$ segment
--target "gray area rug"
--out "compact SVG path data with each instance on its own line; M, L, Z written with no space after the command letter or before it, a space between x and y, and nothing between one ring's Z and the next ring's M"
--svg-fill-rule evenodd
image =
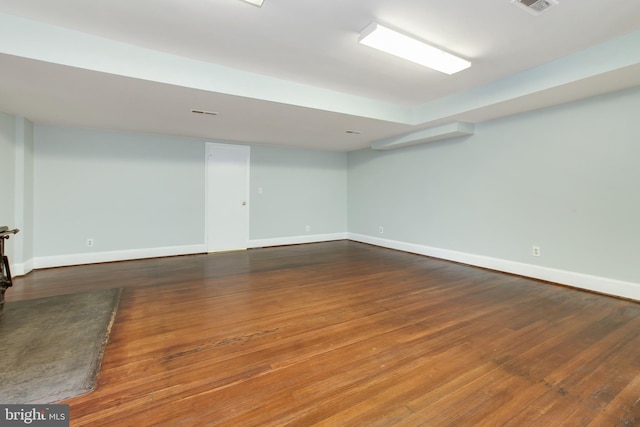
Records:
M52 403L86 393L93 390L102 359L102 355L115 317L120 295L120 288L5 303L4 313L0 318L0 404Z

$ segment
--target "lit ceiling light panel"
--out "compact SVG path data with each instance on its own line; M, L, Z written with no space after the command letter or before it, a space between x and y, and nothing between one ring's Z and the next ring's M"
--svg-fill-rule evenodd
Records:
M375 22L373 22L364 29L359 38L359 43L419 64L447 74L453 74L470 67L471 63L468 61L395 31L381 25Z
M243 0L246 2L252 4L256 6L261 7L264 1L265 0Z

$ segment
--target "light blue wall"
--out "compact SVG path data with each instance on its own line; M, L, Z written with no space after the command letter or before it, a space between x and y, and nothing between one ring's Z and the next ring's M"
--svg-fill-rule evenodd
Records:
M37 124L35 128L35 162L34 169L35 219L34 228L36 257L57 257L69 255L157 248L181 247L204 244L205 168L205 141L161 135L126 133ZM274 239L294 236L346 233L346 154L274 147L251 146L250 239ZM95 246L88 249L86 242L88 238L94 239ZM311 232L306 232L305 225L311 225Z
M346 209L347 157L346 153L341 153L261 146L252 146L251 151L251 214L250 233L252 239L264 239L280 237L342 233L346 233ZM310 231L306 230L306 225L310 226Z
M13 227L15 220L15 167L14 163L15 155L14 149L15 139L15 117L12 115L0 113L0 226L5 226ZM9 243L6 248L9 249Z
M25 263L29 264L33 258L33 240L32 236L33 226L33 124L23 117L0 113L0 225L5 225L11 228L20 228L20 233L6 241L6 251L12 265L13 274L23 274L25 267Z
M349 194L348 230L354 233L564 270L640 283L640 220L640 129L637 118L640 105L640 88L479 124L475 136L385 152L363 150L349 154ZM532 245L541 246L542 257L531 257ZM378 226L384 226L384 235L378 233Z
M23 253L20 262L24 263L32 261L35 255L34 248L34 238L33 234L34 226L34 132L34 126L31 121L21 118L20 123L22 126L22 132L24 152L23 157L23 212L21 237L23 242Z
M14 256L12 260L17 274L21 274L32 269L34 254L34 245L33 234L34 224L33 220L34 190L33 184L34 166L34 160L33 151L34 147L33 130L33 123L19 115L15 120L14 161L15 221L14 226L20 229L20 233L12 238L14 245Z
M35 128L35 221L34 228L36 257L43 257L85 253L180 246L202 243L204 234L204 151L203 142L166 136L124 133L37 124ZM94 239L95 246L88 249L86 242L88 238Z

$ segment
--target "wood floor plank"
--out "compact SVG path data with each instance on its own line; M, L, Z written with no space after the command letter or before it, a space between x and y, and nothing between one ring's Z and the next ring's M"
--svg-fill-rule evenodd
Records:
M95 391L69 400L72 426L437 426L640 426L640 304L515 276L348 241L339 241L217 254L162 258L42 270L17 279L7 295L9 301L113 287L125 287Z

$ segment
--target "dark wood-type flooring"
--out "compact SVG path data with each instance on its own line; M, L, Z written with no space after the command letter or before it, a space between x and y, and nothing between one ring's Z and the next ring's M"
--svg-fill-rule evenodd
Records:
M241 252L175 257L43 270L16 279L6 298L15 300L112 287L125 288L94 393L71 399L71 426L313 426L640 426L640 304L491 271L347 241L250 250Z

